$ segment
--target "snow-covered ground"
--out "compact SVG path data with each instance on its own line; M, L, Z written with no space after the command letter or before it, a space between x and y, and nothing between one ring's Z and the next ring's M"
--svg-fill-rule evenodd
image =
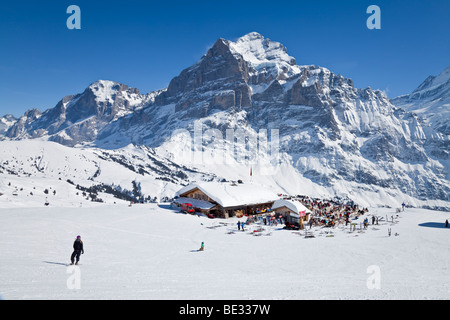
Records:
M174 212L168 204L127 205L123 204L96 204L81 207L46 207L0 208L0 296L4 299L203 299L430 299L450 299L450 280L449 276L450 256L449 242L450 230L444 227L445 220L450 218L450 213L411 208L396 214L395 209L381 208L370 209L367 216L375 215L383 218L379 225L369 226L367 230L349 232L350 227L339 226L334 229L312 228L313 238L305 238L303 232L283 230L280 226L266 227L259 237L251 231L257 226L250 224L245 232L237 231L237 218L225 220L186 215ZM68 267L73 241L80 234L86 248L78 267ZM197 252L203 240L205 244L205 251ZM388 236L388 228L392 228L392 236ZM363 222L361 216L356 222Z

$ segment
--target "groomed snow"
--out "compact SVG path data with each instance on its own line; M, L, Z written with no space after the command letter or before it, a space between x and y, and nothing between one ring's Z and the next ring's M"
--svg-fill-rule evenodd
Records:
M450 281L449 277L450 253L449 246L450 228L444 228L445 219L450 219L450 214L420 209L407 209L397 214L394 209L371 209L368 214L374 214L385 219L377 226L371 226L363 233L357 232L349 233L349 229L311 229L316 238L307 238L295 231L282 230L280 226L267 227L263 235L253 236L253 225L248 225L245 232L237 232L236 218L226 220L212 219L177 213L170 209L170 204L148 205L106 205L78 208L41 207L0 209L0 296L6 299L244 299L450 299ZM79 267L67 267L74 239L80 234L86 248ZM75 275L79 275L80 289L73 288ZM205 241L205 252L197 252L201 241ZM372 280L379 274L379 290ZM392 235L388 237L388 228L392 228ZM390 219L394 216L394 223L384 221ZM361 216L356 222L363 222Z

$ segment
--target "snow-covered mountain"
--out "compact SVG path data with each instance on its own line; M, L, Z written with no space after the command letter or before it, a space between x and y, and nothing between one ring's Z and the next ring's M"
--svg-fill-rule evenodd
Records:
M288 193L346 197L356 201L364 199L366 205L387 205L394 206L406 201L413 205L443 208L449 208L449 191L448 167L444 156L436 157L437 148L428 148L429 134L444 134L440 125L429 127L416 112L394 106L381 91L368 88L360 89L353 87L353 81L322 67L309 65L299 65L283 45L252 32L234 41L219 39L198 62L183 71L171 81L167 88L144 95L123 85L111 82L99 81L90 86L83 94L64 98L57 106L42 113L30 111L7 130L5 136L10 139L36 138L52 140L69 146L81 145L107 150L124 148L130 144L144 146L162 158L206 174L229 179L248 179L250 167L254 173L252 179ZM444 82L439 75L420 90L431 89ZM277 146L276 157L263 146L266 140Z
M448 67L437 76L430 76L416 89L410 95L404 95L391 100L393 104L407 111L415 114L421 122L426 137L425 142L425 147L432 156L442 160L447 160L447 169L449 164L450 154L450 67Z
M166 198L170 199L179 188L195 180L204 180L209 181L223 179L213 174L204 174L191 167L178 165L169 159L160 156L153 150L144 146L130 146L115 150L108 150L93 148L72 148L51 141L29 140L20 141L0 141L0 205L13 201L21 201L39 205L44 204L44 200L47 196L52 205L71 206L78 206L80 202L91 201L97 201L111 203L120 199L127 201L141 201L160 200ZM51 193L58 190L57 198Z
M116 82L100 80L90 85L83 93L64 97L56 106L42 113L36 109L28 111L16 122L8 128L5 134L6 137L14 139L35 138L42 138L58 142L65 145L73 146L80 143L85 143L95 140L97 135L98 131L108 124L127 114L131 113L153 98L153 94L143 95L138 90Z
M0 118L0 137L1 139L1 135L5 134L12 125L17 122L18 118L17 120L13 115L9 114L6 115Z

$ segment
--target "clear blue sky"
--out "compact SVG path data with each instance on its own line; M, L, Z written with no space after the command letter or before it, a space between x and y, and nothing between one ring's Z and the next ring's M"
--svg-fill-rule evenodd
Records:
M265 1L236 0L220 1L111 1L57 0L53 1L2 1L0 8L0 116L9 113L19 116L32 106L44 110L54 106L65 95L80 93L91 83L99 79L114 80L137 88L144 93L166 87L172 78L197 61L219 37L234 40L249 32L255 31L286 46L289 54L297 59L297 63L319 65L353 79L356 87L370 87L383 90L391 97L412 92L428 75L437 75L450 64L450 0L370 1L361 0L347 1ZM81 8L81 30L70 30L66 27L67 7L73 3ZM381 8L381 30L370 30L366 27L367 7L373 3Z

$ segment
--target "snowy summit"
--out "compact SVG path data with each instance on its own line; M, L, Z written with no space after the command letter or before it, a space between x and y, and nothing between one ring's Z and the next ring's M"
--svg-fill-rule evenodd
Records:
M247 181L250 165L246 160L254 158L258 140L264 131L278 130L278 157L274 160L269 152L258 152L255 161L255 182L278 193L317 195L349 199L365 206L399 206L403 201L413 206L446 210L450 208L448 169L449 114L448 101L450 86L448 68L439 75L430 77L410 95L390 100L382 91L369 88L355 88L352 80L323 67L311 65L297 65L295 58L289 55L285 46L256 32L251 32L233 41L220 38L197 63L187 67L171 80L167 88L143 94L137 89L112 81L100 80L91 84L84 92L64 97L56 106L43 112L32 108L19 118L4 117L0 119L0 140L9 141L29 140L37 143L51 141L70 147L92 149L101 160L106 154L132 173L121 189L132 189L132 182L159 187L146 191L148 196L172 197L174 191L199 178L232 181ZM141 152L154 156L159 161L180 167L173 175L167 175L168 170L152 168L136 160L135 154ZM241 146L226 144L227 130L244 133L249 143ZM110 184L111 177L102 174L101 161L96 161L99 173L93 174L87 184L94 182L100 185ZM17 172L11 166L11 155L4 154L3 171ZM213 159L221 158L220 151L233 160L227 168ZM150 182L157 175L165 184ZM36 154L22 154L23 158L33 158ZM111 155L111 150L117 150L121 157ZM193 139L199 128L201 139ZM202 152L200 156L186 156L195 152ZM214 136L220 141L213 145ZM129 152L130 145L137 152ZM237 158L234 148L240 152Z

